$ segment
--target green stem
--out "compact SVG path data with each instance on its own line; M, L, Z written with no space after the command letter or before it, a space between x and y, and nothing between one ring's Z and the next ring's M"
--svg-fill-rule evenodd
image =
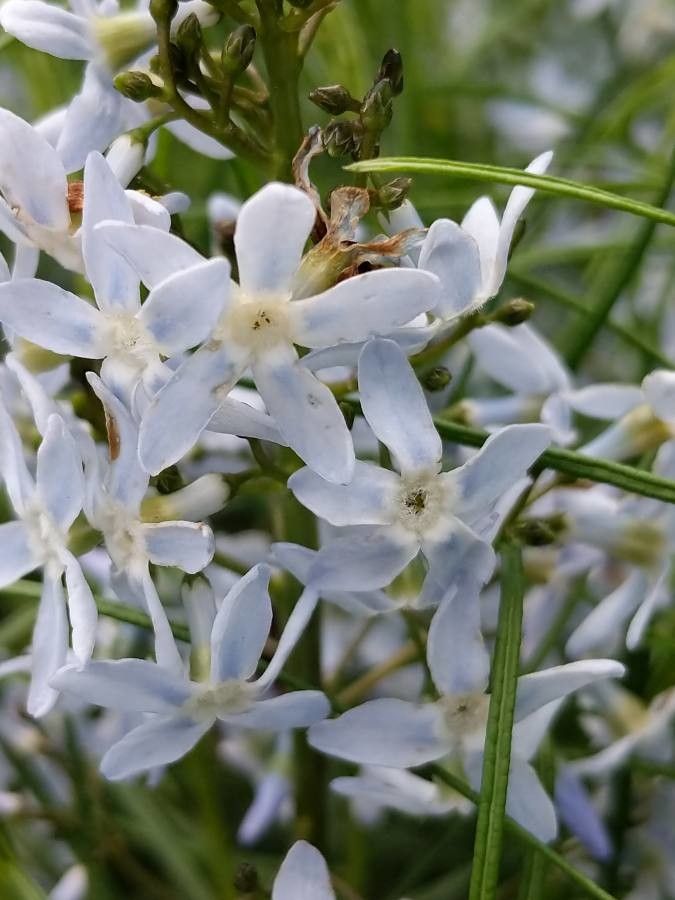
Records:
M501 549L501 597L496 641L491 670L491 691L485 744L469 900L492 900L496 898L500 865L509 774L513 725L520 654L524 584L521 547L515 542L505 540Z
M554 850L511 819L506 816L505 823L508 832L514 835L521 841L528 846L535 849L554 865L589 896L598 900L617 900L613 896L596 884L583 873L575 868ZM480 795L460 778L445 770L441 765L433 764L427 768L433 776L458 792L478 806Z
M256 0L260 18L260 30L258 38L262 48L268 75L269 98L273 119L274 148L273 153L273 178L293 183L292 161L302 141L303 133L299 102L299 88L298 84L302 63L298 46L298 32L285 30L281 25L281 18L275 0Z
M641 223L633 241L625 254L620 257L618 263L611 262L601 268L599 276L588 292L591 298L597 298L587 318L570 330L565 342L567 346L566 359L572 369L578 369L619 297L630 283L638 270L655 231L657 222L653 217ZM671 158L664 182L655 205L662 208L669 198L675 178L675 151Z

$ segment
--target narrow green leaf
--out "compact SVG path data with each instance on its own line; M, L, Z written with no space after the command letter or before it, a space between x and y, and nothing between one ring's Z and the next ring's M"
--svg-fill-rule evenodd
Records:
M614 896L610 894L573 866L568 861L549 846L540 841L533 835L506 816L505 823L508 832L515 835L519 840L528 846L534 848L561 871L589 897L599 900L617 900ZM479 801L479 795L467 783L438 764L433 764L428 767L428 771L435 777L449 786L477 805Z
M555 176L537 175L512 168L450 160L420 158L416 157L386 157L377 159L360 161L346 166L347 170L357 172L389 173L394 172L431 173L495 183L529 186L546 193L585 201L626 212L675 227L675 214L641 201L629 198L586 184Z
M501 549L501 597L496 639L491 671L491 692L485 743L469 900L492 900L496 897L500 865L511 752L512 734L520 654L524 586L521 548L516 542L505 541Z

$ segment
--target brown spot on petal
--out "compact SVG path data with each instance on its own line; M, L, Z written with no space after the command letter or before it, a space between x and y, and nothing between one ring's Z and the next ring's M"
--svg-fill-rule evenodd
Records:
M110 460L113 462L119 457L121 445L121 440L119 430L115 419L106 409L105 414L105 418Z

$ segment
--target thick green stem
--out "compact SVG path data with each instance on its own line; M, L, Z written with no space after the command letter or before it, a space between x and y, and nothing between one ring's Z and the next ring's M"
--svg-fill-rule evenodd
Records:
M298 32L288 31L281 27L281 18L275 0L257 0L260 19L260 30L258 38L262 48L268 75L269 100L273 118L273 128L274 144L272 164L274 178L292 183L292 161L302 141L303 133L299 102L299 88L298 84L302 63L298 45Z

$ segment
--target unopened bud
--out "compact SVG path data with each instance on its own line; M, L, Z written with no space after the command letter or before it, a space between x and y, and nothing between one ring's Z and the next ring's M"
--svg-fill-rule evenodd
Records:
M400 94L403 90L404 85L403 72L403 61L401 55L398 50L391 48L385 53L379 70L376 79L378 81L385 79L390 83L392 94L395 96Z
M182 21L176 30L175 37L176 43L187 56L191 57L195 55L201 47L203 38L201 25L199 19L195 13L191 13Z
M106 153L106 161L122 186L126 187L138 173L144 164L146 145L132 133L126 133L115 139Z
M518 538L526 544L532 546L545 546L554 543L559 535L560 530L555 528L553 523L540 519L529 519L518 522L514 529Z
M343 85L337 84L317 88L310 92L309 97L310 101L329 114L336 116L348 111L358 111L360 108L360 104Z
M492 321L500 323L510 327L514 327L523 323L529 320L535 308L534 304L522 298L516 298L506 303L497 310L492 317Z
M153 82L149 75L144 72L138 71L128 71L120 74L114 77L113 82L115 87L123 96L136 102L143 102L154 97L158 97L162 95L162 89Z
M376 202L382 208L389 211L396 209L406 200L412 181L410 177L399 177L384 185L377 190Z
M149 7L149 11L153 19L159 23L170 21L174 18L178 10L178 4L177 0L150 0Z
M141 507L141 516L144 521L160 522L173 519L178 520L199 521L221 510L229 499L231 492L230 486L222 476L216 473L203 475L187 486L181 486L178 475L173 479L169 478L173 466L161 473L160 479L166 479L162 482L158 481L156 487L164 490L156 495L145 497ZM172 481L176 488L169 492L165 491Z
M340 121L336 120L328 124L322 132L322 141L325 149L329 156L334 157L351 156L356 153L360 144L360 138L355 122Z
M257 35L252 25L242 25L230 34L225 42L221 57L221 61L224 71L230 74L238 74L244 71L250 64L254 53Z
M386 79L382 79L373 86L366 96L361 108L361 116L365 127L370 130L379 134L387 127L391 120L393 112L392 98L393 94L390 82Z
M348 429L351 430L355 417L355 409L353 404L345 401L343 401L338 404L346 423Z
M251 863L243 862L237 868L234 880L234 889L247 895L258 891L259 881L257 869Z
M444 389L450 382L452 377L450 371L444 366L436 366L423 375L421 379L421 383L425 389L430 392L438 392Z

